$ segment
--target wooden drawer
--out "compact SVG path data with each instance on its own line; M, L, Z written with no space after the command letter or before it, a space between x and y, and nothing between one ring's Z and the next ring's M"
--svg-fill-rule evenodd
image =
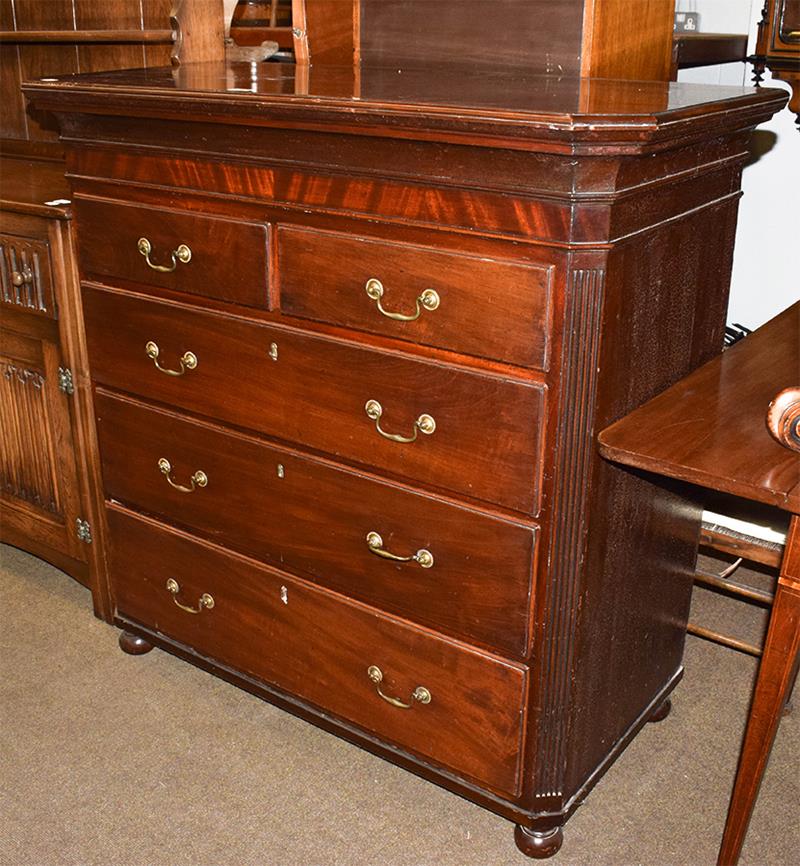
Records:
M261 323L99 289L85 289L84 304L91 366L98 382L286 440L296 442L397 475L531 513L538 507L541 426L543 417L544 387L482 374ZM155 361L178 372L187 351L198 362L181 375L168 375L156 368ZM378 432L377 423L393 435L417 436L414 442L391 441ZM366 412L368 401L378 401L384 412L377 422ZM435 420L436 430L428 435L418 431L426 415ZM158 345L159 356L153 361L145 351L148 344Z
M548 366L551 266L531 265L330 232L282 226L277 231L281 312L470 354L546 370ZM394 314L416 317L411 322L392 318Z
M132 204L77 198L75 203L81 264L84 275L100 278L122 279L254 307L269 308L266 225ZM149 242L151 249L146 256L140 248L142 241ZM181 259L181 247L190 250L188 262Z
M46 241L0 232L0 303L17 310L55 318L56 314L49 246Z
M119 616L137 622L193 648L196 652L285 690L385 740L513 797L519 792L527 677L526 668L419 628L224 551L149 521L110 507L110 568ZM382 700L367 672L373 664L383 672L383 692L413 705L408 710ZM204 593L213 598L213 607L202 607L196 615L180 608L177 603L196 609ZM410 697L420 685L429 691L430 703L422 703ZM178 583L175 595L166 588L169 579Z
M106 496L202 533L205 537L400 615L520 655L526 653L530 622L530 600L535 530L411 492L263 442L97 391L95 399ZM372 553L366 536L377 531L387 551L407 556L426 550L431 555L400 563ZM204 487L192 483L192 476L199 468L208 478ZM172 467L168 477L158 468L162 458ZM191 490L186 493L172 486L169 480Z

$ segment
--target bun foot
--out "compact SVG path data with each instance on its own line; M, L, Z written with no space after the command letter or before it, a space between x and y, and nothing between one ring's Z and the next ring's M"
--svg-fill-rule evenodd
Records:
M514 834L515 842L519 850L527 856L538 859L543 859L555 855L561 848L563 841L563 831L560 826L544 831L536 831L517 825Z
M672 707L671 699L667 698L662 703L652 714L648 721L654 723L662 721L670 714Z
M119 647L126 653L132 655L142 655L147 653L153 649L153 645L141 637L126 631L122 631L119 637Z

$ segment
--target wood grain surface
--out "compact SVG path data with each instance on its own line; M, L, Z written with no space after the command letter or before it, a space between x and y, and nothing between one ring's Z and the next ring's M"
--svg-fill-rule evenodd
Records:
M108 514L112 534L111 567L116 579L118 614L150 625L216 661L223 662L307 700L370 731L514 797L520 786L520 748L523 735L527 669L392 617L192 539L186 535L113 508ZM181 591L174 599L193 607L204 592L213 596L214 607L192 615L177 606L165 584L170 577L178 582ZM388 695L413 705L406 710L382 700L366 673L375 664L386 676L381 686ZM410 698L419 685L428 688L432 699L426 705Z
M464 636L520 657L528 647L536 527L516 524L368 477L272 444L97 391L96 403L106 497L191 529L214 541L273 565L427 625ZM435 559L431 568L423 568L416 562L392 562L371 553L366 539L369 532L378 532L387 550L406 557L426 548ZM171 461L174 481L186 486L197 468L208 474L208 485L188 495L172 488L157 467L162 456Z
M800 513L800 456L782 447L769 435L765 420L770 403L782 389L796 385L800 377L800 303L797 303L691 375L599 435L601 451L607 458L714 489Z

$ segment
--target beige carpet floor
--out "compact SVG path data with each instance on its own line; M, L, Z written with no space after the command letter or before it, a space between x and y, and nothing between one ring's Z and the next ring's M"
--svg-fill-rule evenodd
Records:
M518 866L530 862L514 849L511 824L281 711L159 650L135 659L118 651L116 630L92 617L89 593L59 571L15 549L0 546L0 662L0 865L5 866L402 866ZM607 866L701 866L715 862L755 667L755 660L690 636L686 654L686 676L674 695L672 715L663 723L646 727L567 824L563 849L550 863ZM783 721L742 858L743 866L796 866L800 861L800 706ZM727 624L743 637L758 637L763 617L751 607L698 590L694 606L707 623Z

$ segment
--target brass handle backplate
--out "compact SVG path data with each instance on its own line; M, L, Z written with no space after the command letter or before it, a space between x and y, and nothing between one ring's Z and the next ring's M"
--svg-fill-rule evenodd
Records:
M212 596L207 593L203 593L198 601L198 607L196 608L182 604L178 599L177 596L180 591L180 584L173 578L169 578L166 582L166 587L173 597L173 601L178 607L187 612L193 614L199 614L205 609L211 609L215 606L215 602Z
M420 316L423 309L430 311L436 310L440 304L440 297L434 289L426 289L416 298L416 308L414 314L405 314L388 311L382 305L382 299L385 289L381 281L375 278L370 278L365 285L365 290L368 297L374 301L379 312L386 317L398 321L409 322L417 320Z
M376 531L370 531L366 537L367 544L370 552L380 557L394 561L401 562L416 562L422 568L432 568L434 564L434 558L431 552L426 549L421 549L409 556L402 556L391 553L383 548L383 539Z
M150 268L156 271L169 273L175 271L179 262L186 264L191 260L192 254L191 249L185 244L180 244L176 249L171 252L171 265L159 265L151 261L150 254L152 251L152 243L145 237L141 237L137 243L137 248L140 254L144 256L147 264Z
M185 352L179 360L180 366L180 370L175 370L161 366L159 359L160 350L157 344L152 341L148 341L145 346L145 352L148 358L152 360L156 368L164 374L177 377L184 375L187 370L194 370L198 364L198 360L196 355L189 351Z
M407 703L397 698L385 694L381 689L380 685L383 680L383 673L376 665L370 665L367 671L368 678L375 684L377 694L384 700L396 707L405 709L409 709L413 707L413 703ZM432 699L430 691L425 686L417 686L411 696L413 701L423 704L429 704Z
M436 428L436 423L433 417L428 414L423 414L418 417L414 423L413 435L408 437L398 434L391 434L382 429L380 423L380 419L383 413L383 409L380 403L373 399L369 399L365 405L365 411L368 417L375 422L375 426L380 435L389 440L402 443L410 443L416 441L419 432L428 435L433 434Z
M167 459L162 457L157 461L158 468L172 487L178 491L184 493L191 493L198 487L206 487L208 483L208 478L205 472L198 470L191 476L190 482L190 486L186 486L176 483L171 477L172 468L170 463Z

